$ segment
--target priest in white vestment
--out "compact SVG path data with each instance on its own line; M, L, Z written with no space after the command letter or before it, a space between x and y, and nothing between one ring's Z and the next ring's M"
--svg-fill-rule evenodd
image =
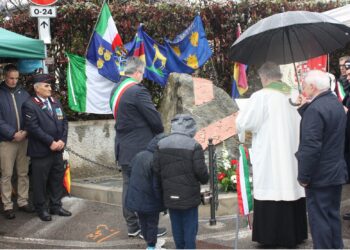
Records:
M304 189L297 183L297 160L294 154L298 150L300 117L296 108L289 103L292 92L291 87L281 81L282 75L279 66L271 62L266 62L258 71L263 87L264 88L252 94L243 110L240 110L236 120L236 127L239 134L250 130L252 134L252 152L251 159L253 174L254 214L252 240L266 246L295 247L307 238L307 225Z

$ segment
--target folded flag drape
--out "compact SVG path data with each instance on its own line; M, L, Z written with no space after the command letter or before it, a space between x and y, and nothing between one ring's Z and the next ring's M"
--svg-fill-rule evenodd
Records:
M236 170L237 182L237 195L238 201L239 211L241 215L247 215L252 211L253 207L253 203L250 183L249 178L249 168L248 161L247 157L248 151L245 150L243 145L239 145L240 158L239 159L239 166Z

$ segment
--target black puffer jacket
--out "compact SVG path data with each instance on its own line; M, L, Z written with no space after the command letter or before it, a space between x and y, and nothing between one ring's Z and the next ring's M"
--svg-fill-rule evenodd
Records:
M172 133L158 142L158 150L155 152L153 166L154 172L160 175L162 184L164 205L168 208L175 209L186 209L198 206L200 203L200 183L203 184L207 183L208 179L208 171L205 163L203 150L201 146L193 137L196 131L196 125L194 120L191 116L182 114L176 116L172 121Z
M131 211L139 212L144 213L148 213L159 212L165 210L163 205L161 189L159 183L158 176L154 175L151 164L152 164L153 156L154 151L156 150L158 141L166 135L162 134L159 134L151 140L151 141L148 145L146 150L140 152L132 159L130 164L131 172L130 177L129 184L126 196L126 207Z

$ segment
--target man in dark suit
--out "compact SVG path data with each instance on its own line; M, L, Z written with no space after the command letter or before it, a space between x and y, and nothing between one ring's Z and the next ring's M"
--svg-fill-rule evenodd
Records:
M299 97L303 105L298 110L302 118L301 123L300 142L298 150L296 154L298 161L298 180L301 186L305 187L308 216L314 249L340 249L344 247L342 239L342 233L340 215L340 208L342 185L347 181L347 176L346 163L344 159L344 142L345 138L344 134L346 123L346 115L343 107L336 97L329 89L329 77L325 72L314 70L307 73L303 83L303 94Z
M123 209L123 215L126 221L128 229L128 236L133 237L137 236L141 232L137 214L130 211L125 207L125 199L128 187L131 169L129 168L129 164L132 158L139 152L145 150L148 144L154 136L164 131L160 115L153 103L150 95L148 91L141 83L143 79L145 65L138 57L132 57L127 60L125 68L125 76L123 76L111 92L110 105L116 121L115 128L116 132L115 145L115 153L118 164L122 167L123 183L122 199ZM158 229L158 236L165 235L166 229Z
M69 216L72 214L62 207L61 199L63 190L62 182L64 174L63 151L67 141L68 123L61 105L59 101L51 97L51 83L53 79L50 75L44 74L40 74L33 77L35 96L26 101L22 107L22 111L25 122L25 127L28 132L28 155L31 159L34 205L40 219L44 221L49 221L52 219L50 214L55 214L61 216ZM50 210L49 212L46 203L46 186L49 190L49 202Z

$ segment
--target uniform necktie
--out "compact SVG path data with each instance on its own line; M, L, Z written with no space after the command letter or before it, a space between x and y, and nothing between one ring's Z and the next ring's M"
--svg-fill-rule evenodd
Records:
M48 102L48 100L45 100L44 103L46 105L47 109L49 112L51 116L53 116L53 112Z

